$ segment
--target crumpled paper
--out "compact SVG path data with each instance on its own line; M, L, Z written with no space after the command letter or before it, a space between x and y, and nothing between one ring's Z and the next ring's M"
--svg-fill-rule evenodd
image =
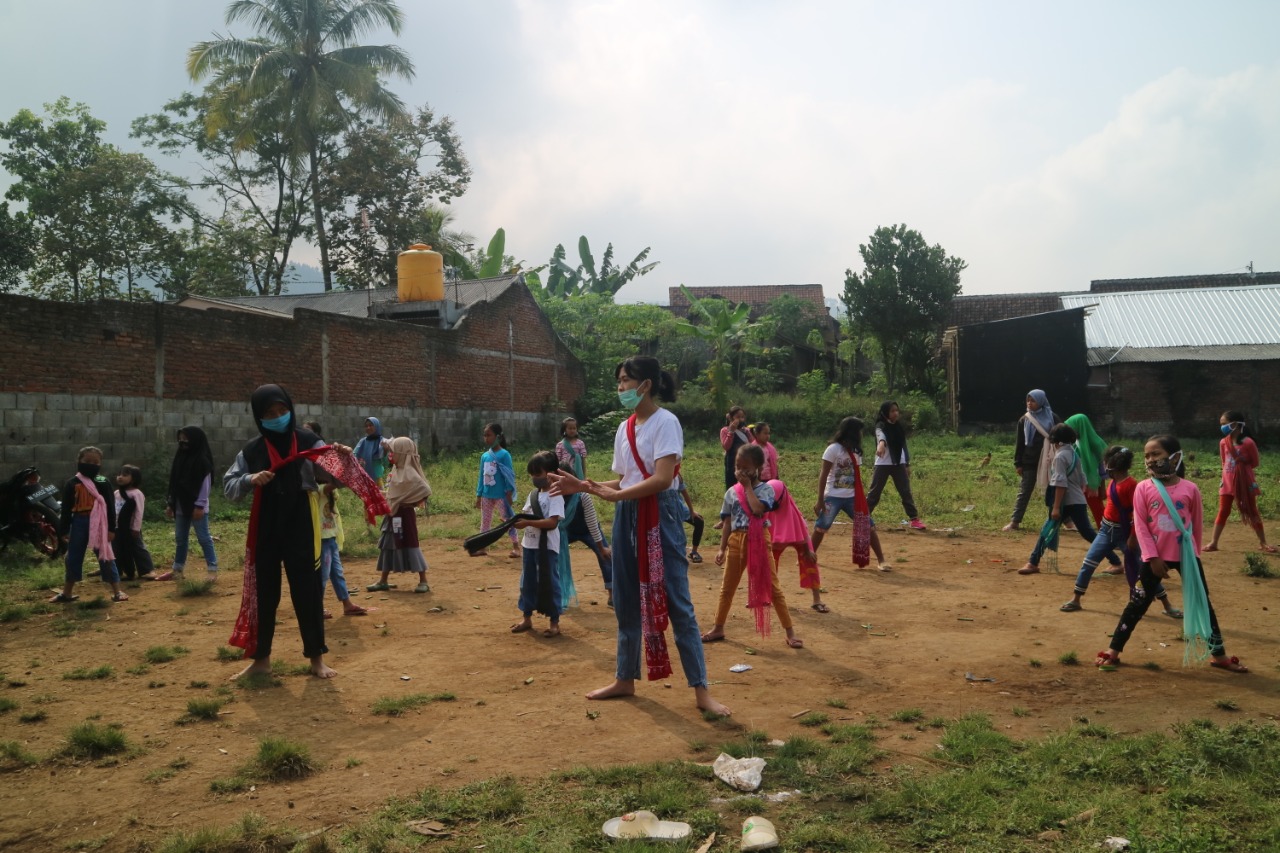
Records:
M726 753L722 753L714 760L713 771L717 777L734 788L743 791L754 791L759 788L762 781L762 772L766 763L765 759L757 757L751 758L736 759Z

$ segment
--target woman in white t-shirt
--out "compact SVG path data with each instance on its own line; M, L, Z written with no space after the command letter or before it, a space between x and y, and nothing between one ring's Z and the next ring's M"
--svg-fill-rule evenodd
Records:
M655 399L675 401L675 381L652 357L634 356L619 364L615 372L620 404L635 413L617 429L612 468L619 478L602 484L563 472L551 474L553 495L585 492L615 504L612 564L614 608L618 626L616 678L610 685L587 693L587 699L600 700L634 695L643 660L650 681L672 674L664 632L669 619L687 682L695 691L697 708L726 717L730 710L710 696L701 640L688 586L688 563L685 555L684 508L675 484L683 447L683 430L676 416L659 406Z
M843 418L822 457L822 466L818 484L817 503L814 510L817 517L812 535L812 550L816 552L839 512L843 511L851 520L855 520L855 501L859 484L858 468L862 465L861 443L863 423L858 417ZM881 571L888 571L892 568L886 564L876 530L870 527L870 545ZM815 604L813 609L827 613L826 607Z

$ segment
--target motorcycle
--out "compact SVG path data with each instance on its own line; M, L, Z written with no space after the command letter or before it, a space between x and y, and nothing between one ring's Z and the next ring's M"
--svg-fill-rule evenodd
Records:
M6 548L11 541L29 542L36 550L52 559L65 552L65 544L58 534L61 506L56 485L42 484L38 469L32 466L24 468L0 486L0 551Z

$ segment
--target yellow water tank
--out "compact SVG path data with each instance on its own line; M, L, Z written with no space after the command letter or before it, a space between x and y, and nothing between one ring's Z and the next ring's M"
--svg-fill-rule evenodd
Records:
M444 282L443 259L441 254L432 250L428 244L416 243L398 255L397 270L397 289L399 302L429 301L444 301Z

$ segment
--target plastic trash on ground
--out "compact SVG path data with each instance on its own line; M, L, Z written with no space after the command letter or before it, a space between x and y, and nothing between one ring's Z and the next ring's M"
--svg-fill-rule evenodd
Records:
M766 764L765 759L759 757L736 759L726 753L722 753L714 760L713 771L717 777L734 788L743 791L754 791L758 789L762 781L762 771Z

